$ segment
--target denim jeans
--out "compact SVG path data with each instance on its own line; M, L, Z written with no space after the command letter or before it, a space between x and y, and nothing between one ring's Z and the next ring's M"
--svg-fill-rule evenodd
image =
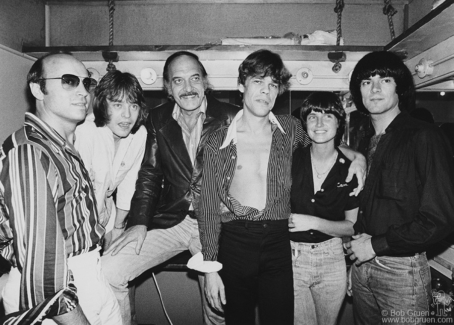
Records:
M341 238L333 238L321 243L303 243L291 241L293 266L294 291L295 295L295 325L335 325L343 301L345 297L347 284L345 257L343 253L342 242Z
M103 255L102 260L104 273L112 288L119 303L124 325L128 325L132 324L132 319L129 292L128 287L129 281L133 280L147 270L168 260L179 253L188 249L193 255L201 251L201 246L197 221L187 216L181 223L173 227L166 229L153 229L148 232L139 255L135 254L135 242L130 243L125 247L115 256L109 255ZM224 317L213 310L205 297L204 282L204 275L199 275L199 284L201 287L204 324L224 324Z
M412 315L429 315L429 306L431 299L431 281L430 270L425 253L409 257L395 257L381 256L359 266L353 266L352 276L353 292L353 308L356 325L395 324L424 324L419 317L412 320Z
M292 268L291 263L291 251L287 220L279 220L277 221L233 221L222 224L219 252L219 260L223 265L220 275L224 283L227 303L224 308L226 325L255 325L255 309L257 305L261 325L293 325L294 310Z

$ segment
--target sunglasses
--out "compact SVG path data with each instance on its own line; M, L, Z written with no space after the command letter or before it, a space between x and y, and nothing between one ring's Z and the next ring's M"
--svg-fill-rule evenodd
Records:
M66 90L70 90L74 89L78 87L80 83L80 80L82 80L82 83L87 92L89 92L95 88L98 82L94 79L89 77L80 77L75 75L69 74L64 74L60 77L50 78L42 78L37 80L44 80L61 79L62 88Z

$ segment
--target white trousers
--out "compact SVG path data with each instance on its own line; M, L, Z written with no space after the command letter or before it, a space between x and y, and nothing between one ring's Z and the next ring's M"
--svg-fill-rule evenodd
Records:
M121 316L118 304L110 286L104 277L101 267L101 261L98 249L88 253L82 254L68 259L68 267L72 272L81 308L91 325L122 325ZM8 280L2 294L5 313L8 314L19 310L20 285L21 275L17 268L12 268L9 274ZM50 319L45 319L42 325L52 325L57 323Z

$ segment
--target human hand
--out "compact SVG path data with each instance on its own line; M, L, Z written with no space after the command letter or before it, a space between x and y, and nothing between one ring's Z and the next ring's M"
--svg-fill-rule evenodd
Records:
M147 227L143 225L135 225L128 229L119 236L116 240L112 242L110 246L104 254L110 254L113 256L115 255L128 244L132 242L136 241L135 251L138 256L141 249L144 241L147 235Z
M104 240L103 247L104 251L107 251L111 244L124 232L124 228L120 228L120 229L114 227L111 231L110 231L104 236Z
M303 214L296 214L292 213L289 218L288 223L290 232L306 231L316 229L316 220L314 216Z
M355 265L359 266L361 264L374 258L376 255L372 247L371 240L372 236L364 233L365 234L360 234L352 236L353 240L344 244L347 251L347 255L349 255L350 260L355 261Z
M367 162L364 156L358 153L357 152L355 158L352 162L348 171L348 173L347 177L345 181L348 183L352 180L355 174L358 182L358 187L353 190L350 194L351 197L353 195L357 197L362 190L364 186L366 175Z
M225 290L223 282L218 273L219 272L214 272L210 273L205 273L205 294L208 301L211 306L218 311L223 312L223 307L226 303Z

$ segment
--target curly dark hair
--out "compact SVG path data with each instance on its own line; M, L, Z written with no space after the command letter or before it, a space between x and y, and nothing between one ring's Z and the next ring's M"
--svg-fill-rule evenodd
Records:
M244 86L247 78L256 76L265 77L269 76L275 82L279 85L279 95L280 95L289 89L290 85L289 81L292 75L287 69L279 55L268 50L262 49L256 51L251 54L243 61L239 67L238 83Z

